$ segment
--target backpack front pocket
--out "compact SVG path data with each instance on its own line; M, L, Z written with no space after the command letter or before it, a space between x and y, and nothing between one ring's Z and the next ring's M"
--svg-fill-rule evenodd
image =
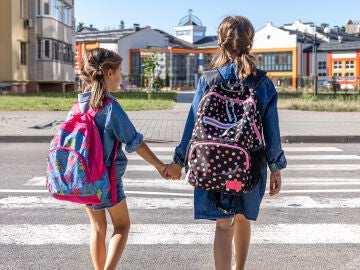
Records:
M230 193L239 193L245 188L248 181L250 173L249 156L247 152L244 148L237 146L213 142L196 143L191 147L188 156L188 166L187 179L189 183L199 188L210 190L220 191Z

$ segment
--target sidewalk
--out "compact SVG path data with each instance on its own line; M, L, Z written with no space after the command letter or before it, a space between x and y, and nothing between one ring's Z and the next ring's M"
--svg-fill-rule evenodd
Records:
M341 112L337 113L329 112L295 111L291 110L279 110L279 116L282 141L285 143L360 143L360 112ZM61 111L0 111L0 142L49 142L58 129L60 123L65 119L67 112ZM178 100L174 109L170 110L136 111L131 111L127 112L129 117L132 121L138 131L142 133L147 141L160 142L179 142L181 137L191 103L193 92L180 92L178 95Z

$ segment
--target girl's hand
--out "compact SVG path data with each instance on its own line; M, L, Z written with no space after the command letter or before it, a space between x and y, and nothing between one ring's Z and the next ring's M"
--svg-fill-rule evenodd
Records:
M168 164L165 171L165 178L168 179L179 180L181 177L181 173L182 167L181 167L173 162L169 164Z
M160 164L162 165L155 166L160 175L164 178L166 178L166 172L167 166L164 164Z
M270 190L269 195L272 196L278 194L280 191L282 182L281 179L281 172L279 171L275 171L277 172L272 172L270 176Z

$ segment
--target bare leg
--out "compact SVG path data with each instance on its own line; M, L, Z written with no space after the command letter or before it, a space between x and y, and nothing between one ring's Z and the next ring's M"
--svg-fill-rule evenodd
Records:
M235 225L234 223L235 231L234 239L235 253L234 251L235 256L236 270L241 270L245 269L245 265L248 253L250 241L251 233L251 225L249 220L247 219L242 215L238 214L235 218Z
M214 250L215 270L231 270L232 250L232 242L234 234L235 228L234 226L230 226L231 219L216 219L216 226L214 244Z
M95 269L97 270L104 269L106 258L106 247L105 242L107 226L106 219L106 215L105 210L94 211L91 207L87 206L86 209L90 219L91 224L90 247L90 251Z
M108 253L106 258L105 269L116 269L118 263L121 257L127 241L130 228L130 220L126 200L122 200L120 203L113 207L108 209L114 227L114 231L108 246Z

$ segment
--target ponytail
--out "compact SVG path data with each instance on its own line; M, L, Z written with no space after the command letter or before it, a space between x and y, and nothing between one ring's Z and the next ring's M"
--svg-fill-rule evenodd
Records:
M251 23L247 18L239 16L230 16L225 18L219 26L218 31L218 40L219 50L212 60L210 67L211 69L231 63L235 63L238 71L238 78L243 79L252 74L256 74L256 62L254 57L249 53L252 47L254 35L255 34L254 29Z
M122 58L116 53L112 51L106 49L100 48L94 48L96 49L87 50L84 55L83 60L83 65L81 69L80 80L81 84L80 88L82 92L92 92L90 101L89 106L93 109L98 109L102 107L107 96L107 91L104 79L104 75L106 71L110 69L115 70L120 66L122 62Z

